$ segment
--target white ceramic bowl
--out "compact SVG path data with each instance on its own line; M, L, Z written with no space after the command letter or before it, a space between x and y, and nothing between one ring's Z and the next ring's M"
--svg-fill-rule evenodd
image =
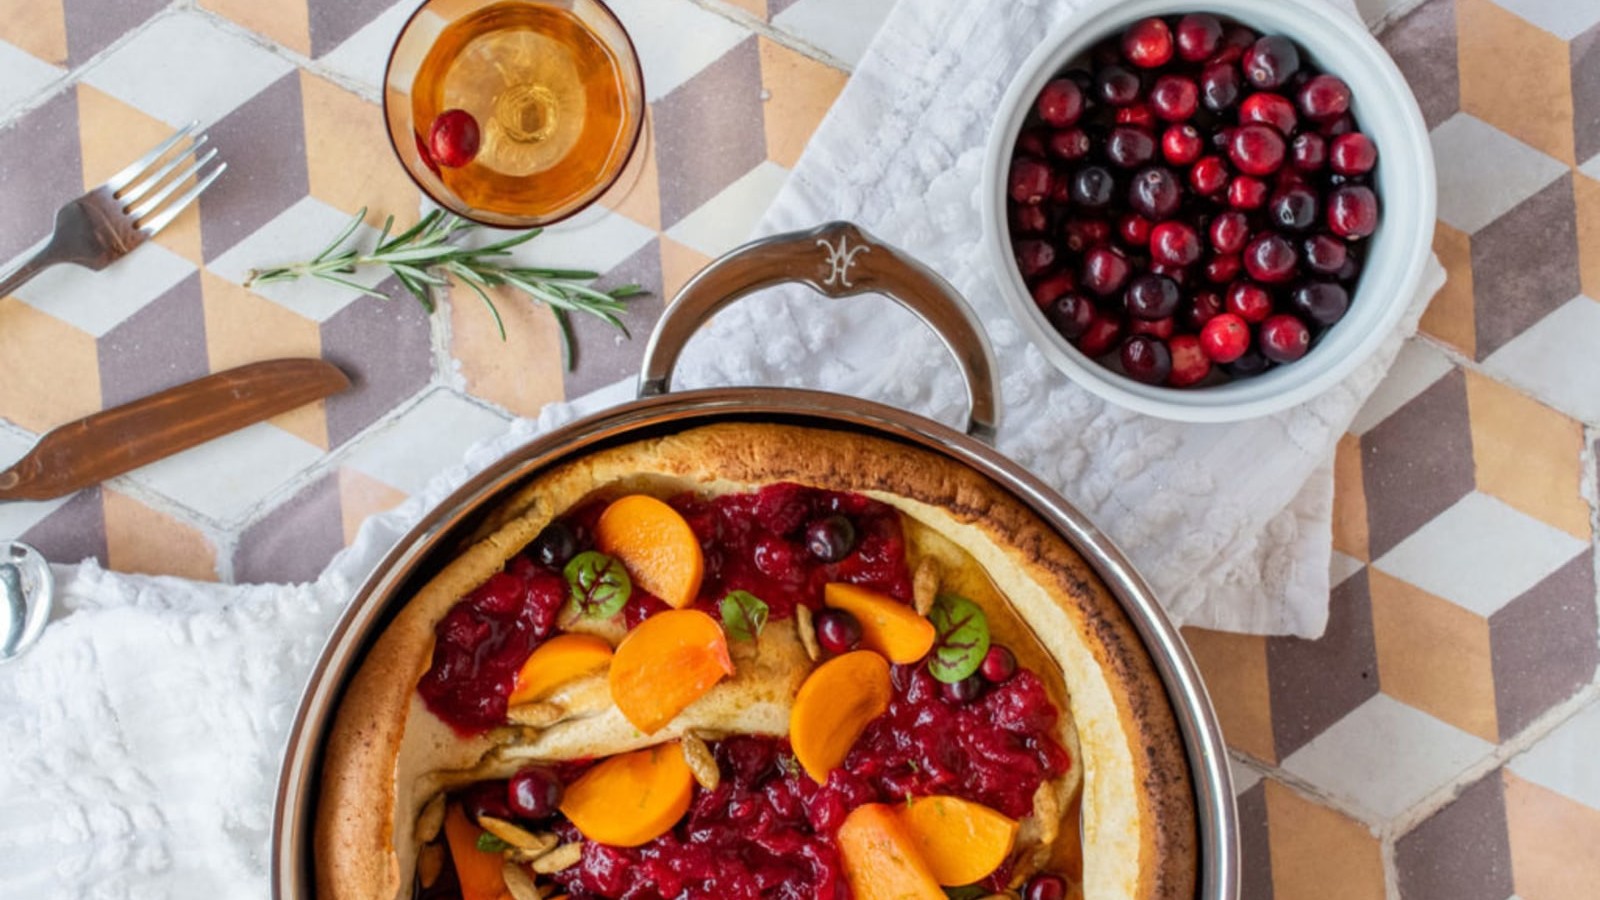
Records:
M982 213L988 246L1007 303L1047 358L1077 383L1112 402L1146 414L1193 422L1235 421L1274 413L1308 400L1342 380L1372 353L1397 323L1416 290L1430 254L1436 207L1435 171L1427 129L1409 88L1390 58L1358 21L1323 0L1101 0L1079 11L1046 38L1021 67L1001 103L986 153ZM1369 239L1363 270L1347 314L1300 360L1254 377L1202 388L1177 389L1144 384L1106 368L1076 349L1054 329L1032 300L1013 258L1006 207L1009 170L1014 144L1042 87L1103 39L1148 16L1206 12L1244 24L1264 34L1281 34L1298 43L1305 61L1346 81L1352 91L1352 114L1379 149L1374 185L1380 200L1380 225Z

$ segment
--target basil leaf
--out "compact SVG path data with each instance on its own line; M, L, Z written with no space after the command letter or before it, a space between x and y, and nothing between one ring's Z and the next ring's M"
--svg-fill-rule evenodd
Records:
M572 592L562 614L569 617L584 616L606 620L621 611L631 595L632 585L629 575L620 561L597 551L588 551L575 556L563 570Z
M991 638L986 615L980 607L969 599L953 594L938 595L928 617L936 629L937 639L929 661L929 671L937 680L947 683L958 682L977 672L990 646Z
M510 845L502 839L486 831L480 833L476 840L476 847L479 851L491 853L501 853L508 849Z
M729 637L738 640L757 640L764 628L769 618L769 607L764 601L749 592L743 591L732 591L720 602L720 612L724 627Z

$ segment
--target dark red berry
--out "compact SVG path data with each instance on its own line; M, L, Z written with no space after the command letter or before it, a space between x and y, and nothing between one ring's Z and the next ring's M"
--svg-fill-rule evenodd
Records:
M1135 23L1124 32L1122 39L1123 56L1137 67L1149 69L1164 65L1172 59L1174 50L1171 32L1165 21L1156 17L1150 17Z
M1220 254L1236 254L1242 251L1249 236L1249 223L1245 215L1236 211L1224 211L1212 219L1209 228L1209 236L1213 249Z
M1069 340L1075 340L1084 334L1094 319L1096 312L1094 303L1082 294L1074 293L1067 293L1054 301L1046 310L1046 317L1060 334Z
M1052 133L1048 141L1049 154L1057 158L1070 161L1077 160L1087 156L1091 148L1090 138L1086 132L1079 128L1071 128Z
M1131 246L1141 246L1147 244L1152 226L1150 221L1142 216L1134 213L1130 213L1123 216L1118 222L1118 233L1124 244Z
M1350 133L1356 130L1354 119L1348 112L1333 119L1322 122L1318 129L1319 133L1326 137L1332 138L1342 134Z
M1067 889L1065 880L1057 876L1046 874L1039 874L1033 876L1027 881L1022 894L1022 900L1065 900Z
M1195 293L1185 313L1184 319L1188 326L1195 330L1199 330L1213 318L1224 311L1224 302L1220 293L1212 290L1206 290Z
M1230 285L1225 296L1226 311L1251 324L1263 322L1274 311L1271 296L1267 290L1255 283L1241 280Z
M1110 228L1106 220L1094 218L1072 217L1065 221L1062 228L1064 242L1067 249L1074 253L1082 253L1092 247L1107 243L1110 238Z
M1014 654L1007 648L997 644L991 646L980 665L979 672L989 682L995 684L1004 683L1013 676L1017 668L1017 662Z
M1225 366L1226 371L1235 379L1252 377L1270 369L1273 364L1264 357L1257 348L1252 347L1237 360Z
M457 168L468 165L477 155L480 145L480 132L477 120L467 111L460 109L450 109L439 114L431 125L428 143L432 158L439 166Z
M846 557L855 549L857 534L853 523L844 515L833 515L810 523L806 530L806 547L811 556L823 562L829 563L838 562Z
M1199 158L1204 149L1204 142L1198 130L1192 124L1176 124L1168 127L1163 134L1161 143L1162 153L1167 162L1179 166L1189 165Z
M1030 293L1037 306L1042 310L1047 310L1060 297L1076 288L1076 278L1070 271L1061 271L1039 280L1033 287Z
M1346 246L1344 242L1330 235L1318 234L1304 240L1302 251L1307 265L1313 271L1324 274L1336 274L1344 265L1347 258Z
M1107 247L1100 246L1090 249L1084 256L1082 273L1079 281L1086 289L1101 296L1110 296L1120 291L1127 279L1130 269L1128 262L1123 256Z
M1153 320L1130 318L1127 324L1129 335L1139 335L1151 337L1165 341L1173 336L1176 330L1176 319L1170 316L1165 318Z
M1118 65L1109 65L1100 69L1096 76L1096 88L1101 100L1114 107L1122 107L1135 102L1138 98L1141 85L1139 77L1131 71Z
M1201 251L1201 243L1193 227L1186 223L1177 221L1167 221L1156 225L1152 230L1150 244L1150 253L1153 261L1161 264L1180 267L1190 265L1198 259Z
M1349 296L1344 287L1332 282L1310 282L1296 287L1290 297L1290 305L1297 314L1310 321L1323 326L1331 326L1343 317L1349 306Z
M443 176L438 164L433 158L432 153L421 135L414 133L413 135L416 149L419 157L425 166L437 176Z
M1198 194L1205 196L1214 195L1228 185L1229 178L1226 166L1222 159L1216 156L1208 156L1197 161L1191 169L1189 176L1190 187Z
M1184 60L1190 62L1201 62L1212 56L1220 46L1223 32L1222 24L1215 16L1204 13L1192 13L1182 17L1176 26L1175 35L1178 55Z
M537 564L553 570L561 570L579 550L578 536L573 526L561 521L555 521L545 527L538 535L530 546L529 554Z
M1217 363L1229 363L1240 358L1249 349L1251 337L1248 324L1235 314L1225 312L1210 319L1201 330L1201 346L1207 357Z
M506 820L510 820L516 818L508 802L508 789L506 783L498 781L478 783L467 789L461 798L461 804L468 817L474 820L486 816Z
M1122 336L1123 326L1121 317L1097 311L1093 320L1078 340L1077 345L1081 352L1092 358L1102 356L1115 346Z
M940 687L941 693L947 702L957 705L964 705L975 702L982 697L986 687L984 679L976 673L953 683L941 683Z
M1149 102L1153 112L1157 117L1170 122L1177 122L1186 120L1193 116L1197 108L1199 91L1195 82L1191 78L1175 75L1161 75L1156 81L1151 90Z
M819 645L829 653L838 654L847 652L858 646L862 637L862 630L859 622L853 614L841 609L828 608L816 612L814 618L814 627Z
M1070 191L1072 203L1087 209L1099 209L1105 207L1110 201L1114 187L1114 176L1104 167L1090 165L1079 169L1072 178Z
M1244 51L1251 47L1259 36L1256 32L1245 26L1235 24L1225 28L1221 45L1210 61L1215 62L1223 62L1230 63L1237 62L1242 58Z
M1238 68L1230 63L1214 62L1207 65L1202 71L1200 82L1200 90L1202 101L1206 107L1214 112L1221 112L1232 107L1239 99L1241 92L1241 78Z
M1299 51L1291 41L1281 35L1269 35L1260 38L1249 48L1245 50L1241 59L1241 65L1246 81L1256 88L1262 90L1275 90L1284 84L1299 70L1300 62Z
M1378 219L1378 200L1371 189L1360 185L1346 185L1335 189L1327 199L1327 218L1330 228L1335 234L1347 239L1359 239L1371 235L1376 228Z
M1058 78L1048 83L1040 93L1037 103L1037 109L1040 119L1050 126L1057 128L1066 128L1076 123L1083 112L1084 98L1078 84L1068 78Z
M1050 167L1042 161L1026 157L1013 159L1009 180L1009 190L1012 200L1020 204L1036 205L1041 203L1050 196L1053 182L1053 173Z
M1364 133L1352 132L1339 135L1332 140L1329 152L1329 160L1330 168L1339 175L1350 176L1362 175L1372 170L1377 160L1377 151L1373 142Z
M1030 156L1036 158L1042 158L1046 152L1046 140L1048 132L1041 129L1031 129L1022 132L1019 136L1013 155L1015 157Z
M1131 125L1139 127L1147 131L1153 131L1157 124L1153 113L1147 103L1137 102L1116 110L1114 117L1117 124Z
M1290 145L1290 156L1292 167L1301 172L1314 172L1323 168L1327 159L1327 145L1324 137L1312 132L1304 132L1294 137Z
M1214 284L1224 284L1232 282L1239 274L1242 268L1242 261L1239 255L1217 255L1208 260L1205 266L1204 273L1206 280Z
M1281 363L1293 362L1304 356L1310 346L1310 334L1306 325L1297 317L1287 314L1281 314L1270 317L1260 325L1259 343L1262 354L1271 361Z
M1124 294L1124 304L1130 316L1140 319L1151 320L1161 319L1170 316L1176 311L1181 299L1181 291L1173 280L1164 276L1150 273L1144 273L1133 277Z
M1258 236L1246 246L1243 256L1246 270L1253 279L1270 284L1282 283L1292 278L1298 259L1296 251L1288 241L1279 235L1270 233Z
M1024 279L1030 279L1046 271L1054 264L1056 253L1054 246L1048 241L1030 239L1015 242L1014 251L1020 272Z
M1269 204L1268 215L1271 222L1281 228L1294 231L1302 231L1316 223L1318 211L1318 197L1310 188L1300 185L1296 185L1283 190L1276 194Z
M1259 179L1246 176L1240 176L1233 179L1228 186L1228 204L1236 209L1247 210L1259 209L1265 204L1267 197L1267 184Z
M1169 218L1176 212L1181 201L1181 192L1178 181L1168 169L1156 165L1143 169L1135 175L1130 184L1128 198L1129 205L1142 216L1155 221Z
M1047 230L1049 225L1049 217L1043 205L1021 205L1011 204L1011 220L1013 232L1019 234L1038 234Z
M1278 94L1266 92L1259 92L1246 98L1240 106L1239 120L1240 124L1259 123L1269 125L1286 137L1293 133L1297 120L1293 104L1286 98Z
M1202 348L1199 336L1190 334L1173 336L1168 342L1168 347L1171 357L1171 369L1167 383L1174 387L1187 387L1198 383L1210 375L1212 362Z
M1351 93L1347 85L1340 79L1332 75L1320 74L1309 79L1299 91L1298 100L1301 111L1309 118L1316 120L1330 119L1345 113L1350 108Z
M1166 381L1171 371L1172 362L1170 352L1162 340L1143 335L1134 335L1124 342L1120 354L1123 370L1132 378L1148 384L1161 384Z
M563 792L562 782L550 770L542 767L533 767L518 771L507 781L507 804L516 818L534 821L548 819L558 814Z
M1155 141L1149 132L1140 128L1125 125L1112 128L1106 142L1105 156L1112 164L1122 168L1134 168L1149 162L1155 152Z
M1273 127L1259 123L1247 123L1234 130L1228 146L1229 158L1238 169L1246 175L1261 176L1273 173L1282 166L1286 152L1286 143L1283 136Z

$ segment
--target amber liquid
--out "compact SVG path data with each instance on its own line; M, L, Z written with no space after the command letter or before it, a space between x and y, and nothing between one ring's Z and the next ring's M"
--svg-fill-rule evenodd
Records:
M439 112L463 108L478 120L481 137L479 153L466 167L441 169L440 178L465 204L475 209L525 217L547 216L586 201L623 166L635 137L619 59L577 17L563 9L509 0L488 6L453 22L443 30L418 70L412 92L413 120L423 139Z

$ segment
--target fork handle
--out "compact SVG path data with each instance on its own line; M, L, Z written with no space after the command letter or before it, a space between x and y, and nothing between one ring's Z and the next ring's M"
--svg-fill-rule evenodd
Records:
M30 256L0 279L0 299L9 296L43 270L63 261L56 252L53 239L47 239L36 247Z

